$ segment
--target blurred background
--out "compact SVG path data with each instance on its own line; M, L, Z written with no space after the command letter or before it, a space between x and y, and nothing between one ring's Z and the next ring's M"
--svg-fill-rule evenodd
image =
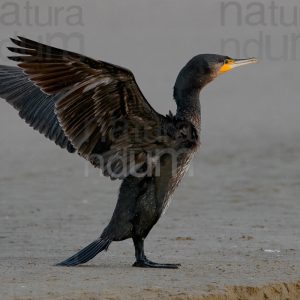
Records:
M6 58L6 46L10 45L8 37L20 35L129 68L134 74L143 93L156 110L164 114L170 110L175 112L175 104L172 98L173 86L178 73L189 59L200 53L218 53L236 58L257 57L260 63L238 69L221 76L205 88L201 94L202 115L201 150L197 155L190 172L176 193L170 210L161 222L164 227L178 211L178 221L189 217L195 228L215 228L219 230L230 223L237 231L259 237L255 249L266 246L276 249L287 247L299 249L298 239L300 230L299 216L300 172L300 86L299 81L300 59L300 9L298 1L272 1L124 0L57 1L51 0L8 1L0 0L0 64L12 64ZM49 224L44 233L54 243L66 236L66 251L74 248L74 238L83 243L90 241L108 221L115 203L118 184L102 177L80 157L69 154L30 128L18 117L17 112L0 98L0 220L15 241L18 236L19 243L14 249L22 249L24 256L42 249L32 236L36 229L30 227L32 222ZM208 251L222 246L216 242L216 235L194 230L195 239L206 239L201 248ZM192 226L183 222L176 230L190 232ZM26 250L22 247L25 239L28 244ZM154 236L160 231L156 227ZM9 247L2 243L1 248Z
M299 122L300 102L298 97L300 86L298 82L300 47L300 37L298 33L300 25L300 14L297 1L282 2L220 1L178 1L174 0L156 1L136 1L132 0L120 1L89 1L88 5L81 1L27 1L21 2L0 0L0 39L0 56L2 64L11 64L6 58L6 47L10 44L7 38L18 34L57 46L84 53L87 55L129 68L133 71L140 86L146 97L159 112L167 113L169 109L176 110L172 95L173 84L180 69L192 56L201 53L219 53L235 57L257 56L261 62L257 65L237 70L219 78L205 89L201 96L203 114L202 151L227 147L236 148L236 144L258 148L268 144L297 144L299 140ZM27 142L33 147L37 141L48 146L43 150L52 152L51 143L34 133L19 120L12 108L1 100L1 152L7 151L13 146L5 139L16 140L19 149L24 149Z
M132 70L144 94L155 109L164 114L170 110L174 112L176 108L172 97L173 85L179 71L190 58L200 53L218 53L234 57L258 57L259 64L235 70L222 76L204 89L201 95L202 113L202 148L200 157L215 161L224 160L228 161L228 156L247 151L245 159L250 158L252 164L262 156L274 155L274 164L291 160L299 167L299 160L292 160L298 153L300 141L299 123L300 103L298 95L300 91L299 78L300 35L298 33L300 25L300 11L297 1L289 1L285 3L273 1L262 2L248 1L199 1L193 0L137 1L133 0L119 1L89 1L88 5L82 1L27 1L21 2L0 0L0 58L2 64L12 64L6 59L10 36L21 35L63 48L83 53L92 57L126 67ZM77 164L78 157L72 157L32 130L18 117L16 112L4 101L0 101L1 174L15 173L14 166L28 163L30 169L38 168L48 163L52 166L58 161L58 168L65 159ZM257 152L258 157L251 157ZM52 156L59 157L56 161Z

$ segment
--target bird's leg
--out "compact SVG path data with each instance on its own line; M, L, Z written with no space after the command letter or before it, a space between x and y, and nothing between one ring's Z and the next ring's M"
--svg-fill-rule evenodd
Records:
M135 267L154 268L163 268L176 269L181 265L179 264L169 264L157 263L153 262L148 259L147 258L144 253L144 240L145 239L141 238L134 237L133 240L135 248L135 252L136 262L132 265Z

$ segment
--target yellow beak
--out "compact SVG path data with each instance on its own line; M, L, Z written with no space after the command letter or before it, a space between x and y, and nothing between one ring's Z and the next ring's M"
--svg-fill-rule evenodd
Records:
M229 59L225 61L223 65L219 70L219 74L221 74L231 70L231 69L242 66L249 64L257 63L257 59L255 58L251 58L247 59Z

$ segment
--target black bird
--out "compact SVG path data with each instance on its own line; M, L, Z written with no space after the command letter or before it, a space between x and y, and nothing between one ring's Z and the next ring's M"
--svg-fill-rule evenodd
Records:
M16 46L7 48L16 55L8 58L19 63L18 67L10 66L0 66L0 96L14 107L28 124L61 147L72 153L76 152L89 161L96 167L101 168L104 174L112 179L122 179L118 200L111 220L99 238L73 256L58 264L62 266L73 266L87 262L103 250L107 250L111 242L132 238L135 248L135 267L178 268L179 264L156 263L149 260L144 254L144 240L166 208L174 191L199 145L200 123L200 109L199 94L202 88L219 75L236 67L256 62L255 58L247 59L233 59L226 56L211 54L197 55L188 62L179 73L174 88L174 96L177 106L177 114L164 116L156 112L147 101L140 90L131 72L125 68L36 42L23 37L10 39Z

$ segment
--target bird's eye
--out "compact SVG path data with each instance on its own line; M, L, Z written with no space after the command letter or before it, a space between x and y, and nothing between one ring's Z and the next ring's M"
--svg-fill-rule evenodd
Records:
M224 64L229 64L230 60L229 59L225 59L224 62Z

